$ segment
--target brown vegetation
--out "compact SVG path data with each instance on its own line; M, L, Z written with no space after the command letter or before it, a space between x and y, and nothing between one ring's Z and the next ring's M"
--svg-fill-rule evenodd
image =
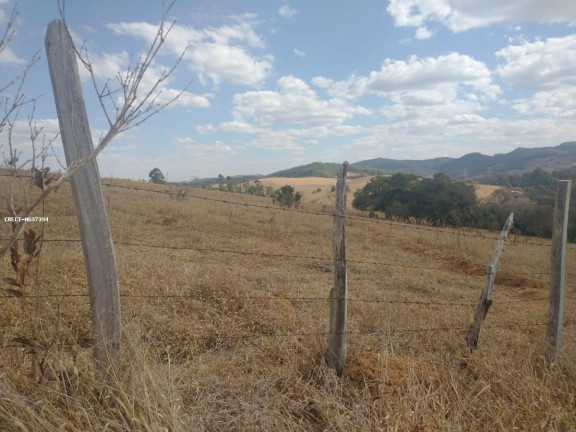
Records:
M548 366L543 351L547 314L547 284L550 248L547 241L512 236L504 247L492 306L480 335L479 349L470 354L464 339L485 279L484 271L492 257L496 234L473 230L415 229L398 224L349 220L347 224L348 259L352 261L349 270L349 294L353 300L349 305L348 367L340 380L324 363L329 315L327 296L331 286L332 218L196 199L200 197L271 206L269 198L190 189L185 200L176 200L167 195L105 186L104 191L116 247L121 286L124 329L122 370L117 382L104 385L93 372L88 298L80 243L45 242L38 266L32 270L27 294L80 296L1 299L0 346L0 431L183 431L564 431L576 429L576 327L565 327L564 349L555 365ZM79 235L68 183L45 202L44 239L78 239ZM576 321L576 250L569 247L566 321ZM116 184L163 191L167 186L107 180ZM0 258L0 278L12 276L9 255ZM11 227L1 219L0 237L8 237ZM319 204L304 203L301 210L322 211ZM0 177L0 196L6 197L7 179ZM160 248L137 246L133 243L164 246ZM30 224L40 234L41 224Z

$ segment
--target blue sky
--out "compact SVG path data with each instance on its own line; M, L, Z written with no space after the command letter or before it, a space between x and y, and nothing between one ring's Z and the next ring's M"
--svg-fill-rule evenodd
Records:
M150 169L158 166L171 181L222 175L261 174L312 162L353 162L370 158L419 159L444 156L458 157L471 152L504 153L519 147L553 146L576 139L576 8L572 1L558 0L354 0L275 1L271 0L178 0L168 18L177 22L150 72L154 77L171 66L185 47L189 49L174 75L162 86L161 100L192 84L177 102L141 126L118 136L98 158L102 176L148 179ZM67 1L66 19L76 41L88 49L98 80L112 79L126 66L129 58L146 49L161 15L161 1L147 0ZM22 0L18 5L19 17L13 42L0 54L0 87L16 75L36 50L42 49L47 23L59 16L56 0ZM58 127L44 51L39 62L30 72L24 91L38 100L35 116L48 138ZM95 142L107 126L86 73L82 73L85 97ZM17 147L28 151L26 112L13 130ZM3 30L15 0L0 0L0 25ZM0 138L1 151L6 154L6 130Z

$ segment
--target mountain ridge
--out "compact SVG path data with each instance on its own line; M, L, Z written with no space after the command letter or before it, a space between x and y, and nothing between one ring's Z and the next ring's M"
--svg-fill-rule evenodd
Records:
M365 168L378 168L393 172L403 172L428 177L436 173L442 173L454 178L464 178L468 179L507 174L516 174L531 171L537 167L549 171L568 169L576 165L576 141L569 141L554 147L547 147L527 148L519 147L508 153L501 153L490 156L477 152L467 154L459 158L453 158L445 157L422 160L399 160L378 158L361 161L353 164Z

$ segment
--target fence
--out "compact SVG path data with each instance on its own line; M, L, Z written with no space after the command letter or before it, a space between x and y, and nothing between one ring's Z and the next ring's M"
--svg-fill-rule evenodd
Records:
M68 165L78 167L81 160L86 163L71 180L78 218L87 274L94 340L94 354L97 366L108 378L118 370L120 354L121 316L120 301L122 297L119 287L116 259L107 212L104 203L102 186L119 187L100 182L83 99L75 54L70 36L62 22L57 20L50 23L46 38L47 57L53 86L61 133ZM382 332L347 331L347 301L394 304L393 300L348 299L347 288L347 263L355 262L346 258L345 245L345 228L347 219L379 224L392 224L386 221L346 215L345 179L347 167L346 162L339 173L334 214L309 212L297 209L282 209L281 211L320 216L334 217L334 286L329 297L282 297L289 300L330 301L330 328L329 332L279 334L273 335L227 335L226 338L280 337L304 336L313 334L329 336L328 362L340 375L346 363L346 337L351 334L386 334ZM558 351L561 337L565 273L561 258L552 260L559 265L552 268L551 280L559 279L558 287L552 291L549 323L515 324L519 327L548 325L548 336ZM413 328L393 329L397 332L461 331L466 327L452 327ZM487 293L482 297L477 309L484 315L478 321L482 321L492 303L490 281ZM279 210L275 207L245 203L235 203L210 197L199 197L194 198L243 206ZM433 305L445 307L464 305L456 303L414 302L404 300L395 304ZM405 224L393 224L398 227L455 234L451 231ZM296 258L294 254L263 254L258 255L280 258ZM185 298L162 294L161 296L143 295L137 296L143 298ZM494 237L468 233L457 233L463 237L471 236L495 240ZM231 253L225 250L196 248L197 251L208 252ZM279 300L277 297L254 297L245 296L244 299ZM497 260L495 259L488 274L493 281ZM300 256L297 258L333 260L327 257ZM360 263L381 265L400 265L377 262L355 261ZM162 247L135 243L124 243L128 246ZM559 248L553 242L552 249L554 255ZM565 230L564 226L564 242L560 249L565 253ZM407 268L418 269L423 267L403 265ZM52 241L76 241L78 240L55 239ZM21 344L31 344L28 340L20 340ZM170 191L155 191L172 195ZM477 327L475 342L469 345L477 345ZM247 255L251 252L238 251Z
M281 260L299 260L331 262L334 257L291 253L275 253L217 248L182 246L170 246L133 241L129 242L115 241L115 247L144 248L163 250L176 250L216 254L227 254L262 257ZM212 296L189 294L120 294L120 298L125 299L136 298L163 301L175 301L196 300L205 301L222 299L233 300L274 302L280 300L329 303L330 296ZM475 302L433 301L417 301L397 298L389 299L359 298L351 295L347 302L355 303L401 305L411 305L420 307L467 308L471 318ZM298 332L267 334L238 334L218 335L218 340L238 341L277 338L328 337L334 332L326 331L318 332ZM184 198L191 200L208 200L215 203L246 208L261 208L281 212L294 212L305 215L333 217L332 213L322 213L237 202L225 199L189 195ZM468 323L463 322L452 326L392 327L393 333L455 332L462 335L462 341L465 333L469 328ZM347 259L348 264L362 264L386 268L397 267L415 271L424 270L446 270L442 267L438 267L390 262L383 262L379 260L361 260ZM369 223L382 223L402 229L424 229L446 235L459 234L454 231L407 225L384 221L376 221L366 218L346 216L346 219L359 220ZM501 328L518 330L547 326L545 322L526 322L484 326L486 331ZM44 298L85 298L88 302L89 294L62 294L31 295L24 297L29 299ZM383 336L389 334L391 330L379 331L348 330L347 334L351 336ZM497 302L496 305L508 305L549 300L548 296ZM162 191L145 188L135 188L138 192L159 194L174 196L171 191ZM48 239L42 240L46 243L80 243L81 239ZM189 336L183 337L184 341L206 340L214 337L201 335ZM477 237L496 241L493 237L462 232L467 237ZM103 182L103 186L110 188L135 189ZM19 348L22 344L4 344L5 348ZM567 322L563 324L570 327L574 322ZM548 275L547 271L533 274ZM16 298L5 294L2 298ZM535 245L543 246L535 242L529 242Z

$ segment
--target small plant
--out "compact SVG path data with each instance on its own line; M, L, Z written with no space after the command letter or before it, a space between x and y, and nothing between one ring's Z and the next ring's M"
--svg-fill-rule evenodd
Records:
M175 192L169 184L169 189L165 191L169 196L171 199L175 199L177 201L182 201L187 197L188 193L188 191L184 189L180 189L176 191Z
M15 277L9 277L3 278L3 281L9 285L16 287L5 289L7 294L18 297L22 297L25 295L25 291L27 284L27 278L33 260L38 258L40 254L40 250L38 247L38 243L43 235L36 236L36 234L31 228L23 233L24 237L23 252L24 250L25 258L20 253L19 241L17 241L10 247L11 265L15 273Z
M371 218L376 218L380 217L378 215L375 211L371 210L370 211L368 217Z

